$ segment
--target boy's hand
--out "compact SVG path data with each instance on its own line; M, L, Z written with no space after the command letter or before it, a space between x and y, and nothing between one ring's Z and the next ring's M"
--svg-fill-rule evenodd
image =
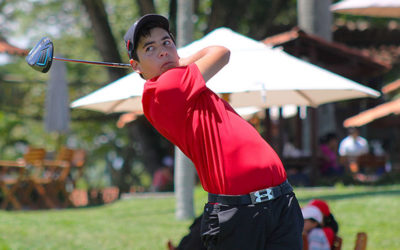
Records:
M206 82L228 63L230 55L230 51L226 48L221 46L211 46L203 49L197 52L192 55L185 58L179 58L179 66L186 66L192 63L196 63Z

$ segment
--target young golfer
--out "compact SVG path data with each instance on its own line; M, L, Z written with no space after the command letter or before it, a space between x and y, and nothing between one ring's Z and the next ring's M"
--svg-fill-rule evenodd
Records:
M209 193L208 202L205 206L201 227L202 240L208 249L302 249L302 240L303 218L299 205L292 188L286 178L286 172L278 156L270 146L260 135L253 126L239 116L229 104L220 98L206 86L206 82L229 62L230 50L220 46L207 47L187 58L179 58L173 37L170 33L168 20L163 16L151 14L142 17L130 27L124 38L129 55L131 67L146 80L142 100L144 115L161 134L181 149L183 153L191 159L194 164L203 187Z

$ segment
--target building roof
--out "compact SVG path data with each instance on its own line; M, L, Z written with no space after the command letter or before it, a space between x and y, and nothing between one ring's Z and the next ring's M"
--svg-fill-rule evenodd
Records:
M393 114L399 115L400 113L400 99L395 99L395 100L387 102L370 109L364 111L358 114L347 119L343 122L344 127L359 127L378 119Z
M397 80L384 86L382 89L382 93L385 94L387 94L400 89L400 79L398 80Z
M4 39L0 37L0 53L6 53L11 55L15 55L24 56L28 54L29 52L29 50L21 49L14 46L10 44Z
M357 21L357 22L345 20L337 19L333 28L333 40L337 42L345 44L350 47L359 49L365 54L391 65L398 64L400 63L400 46L398 42L400 39L400 24L396 21L391 21L386 24L388 25L373 25L369 22L363 21Z
M291 30L274 36L268 37L261 42L277 47L282 46L286 52L298 57L307 57L311 63L318 65L331 71L352 79L378 76L388 71L391 67L391 65L378 59L369 56L368 53L355 48L351 48L344 44L336 42L329 42L315 35L308 34L300 29L296 27Z
M360 21L356 22L352 21L338 19L333 26L332 34L333 36L333 40L347 45L351 47L363 48L364 47L378 47L384 45L388 46L392 45L399 46L398 42L400 39L400 23L393 21L388 22L387 25L375 25L369 22L364 21Z

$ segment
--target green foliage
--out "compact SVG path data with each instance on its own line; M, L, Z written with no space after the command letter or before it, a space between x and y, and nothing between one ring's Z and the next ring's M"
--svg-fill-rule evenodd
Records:
M31 69L22 57L10 57L10 63L0 66L0 121L0 133L2 137L0 144L0 159L15 159L21 157L26 146L38 146L45 147L48 152L57 151L59 134L45 133L43 121L45 111L44 106L49 74L42 74ZM4 19L8 25L0 26L0 33L4 36L22 39L28 43L27 48L32 47L41 37L48 36L52 39L54 44L55 54L63 57L87 60L102 60L95 46L91 26L84 8L79 1L61 1L57 0L37 1L23 1L17 0L0 5L0 19ZM95 112L80 110L71 110L71 130L65 137L69 139L64 142L70 146L82 148L88 151L89 157L84 169L89 169L85 174L86 182L92 186L104 186L111 183L106 174L110 165L105 159L106 155L115 152L120 148L126 146L127 137L124 130L118 130L115 126L117 116L109 116ZM109 83L106 68L72 63L67 63L67 81L69 85L69 97L71 101L83 96ZM133 1L117 1L115 17L123 9L126 15L134 9L131 5ZM122 22L117 31L116 37L121 37L122 24L126 27L119 14L119 18L110 18ZM12 79L7 81L1 79Z

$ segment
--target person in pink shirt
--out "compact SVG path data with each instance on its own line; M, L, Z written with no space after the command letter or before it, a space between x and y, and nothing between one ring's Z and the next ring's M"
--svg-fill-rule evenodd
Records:
M327 134L321 138L320 148L321 158L322 156L321 174L325 176L339 176L344 174L344 167L339 163L338 154L338 139L335 133L329 133Z

